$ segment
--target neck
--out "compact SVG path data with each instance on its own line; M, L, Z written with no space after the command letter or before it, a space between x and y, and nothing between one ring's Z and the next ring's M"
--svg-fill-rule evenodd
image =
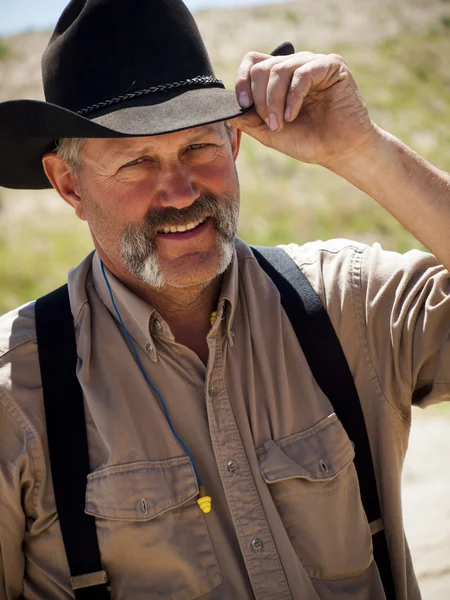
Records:
M220 292L222 281L222 275L206 283L191 286L184 288L166 286L157 291L153 290L147 290L144 299L154 307L168 323L175 334L174 329L195 329L199 327L208 331L210 328L210 315L216 308Z
M223 275L214 278L210 281L181 288L167 285L156 290L145 285L133 278L126 272L117 272L106 258L105 264L133 293L155 308L168 324L177 342L185 345L196 353L205 365L208 357L208 348L206 338L211 326L211 313L216 310L222 283Z
M206 338L211 327L211 313L216 310L223 276L214 278L210 283L184 288L175 288L168 286L156 292L152 290L147 291L144 299L152 305L167 322L177 342L186 346L196 353L206 366L209 352Z

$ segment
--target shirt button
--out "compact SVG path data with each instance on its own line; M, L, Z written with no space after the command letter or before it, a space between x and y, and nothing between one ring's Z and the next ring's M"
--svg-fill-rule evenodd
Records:
M147 352L151 353L153 351L153 347L149 342L146 346L146 348Z
M208 388L208 392L211 397L214 391L214 389L212 385L211 384Z
M157 319L155 319L154 324L155 329L157 330L161 330L161 322Z
M230 334L230 336L233 338L235 334L233 329L232 331L231 329Z
M260 539L255 537L251 542L251 547L254 552L258 554L262 552L263 548L263 543Z
M230 459L227 463L227 469L229 472L230 473L235 476L236 474L237 465L236 465L235 461L231 460Z

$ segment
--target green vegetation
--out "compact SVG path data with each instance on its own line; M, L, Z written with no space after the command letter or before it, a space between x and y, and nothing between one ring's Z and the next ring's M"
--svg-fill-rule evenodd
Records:
M295 11L291 9L289 9L285 11L285 17L288 22L294 24L299 24L301 21L301 17L298 12Z
M9 48L5 42L0 39L0 60L7 57L9 53Z
M426 409L418 409L415 411L414 418L418 417L419 418L442 418L450 420L450 403L445 402L442 402L426 407Z
M300 163L271 151L245 136L238 161L241 189L241 215L239 235L249 243L272 244L291 242L303 243L309 240L345 237L369 243L380 242L385 248L404 252L412 248L421 248L420 244L374 201L339 177L319 167ZM345 37L330 50L340 54L346 59L375 122L402 140L439 168L450 172L450 42L448 18L440 16L426 29L408 27L403 23L404 15L400 11L397 16L380 12L380 18L398 19L400 34L366 46ZM0 314L43 293L64 282L69 268L77 264L92 247L87 228L72 215L70 210L54 209L63 202L31 202L33 192L23 195L25 209L11 211L7 192L0 190L4 199L3 210L0 203ZM225 65L223 54L216 61L213 54L213 63L225 66L225 76L228 85L234 81L235 62ZM254 27L270 16L272 7L264 6L255 9ZM300 15L288 5L281 13L291 24ZM301 20L298 29L300 37L303 24Z
M21 218L6 218L9 224L5 227L5 219L0 206L0 219L2 226L0 233L0 314L37 297L65 283L67 279L67 271L81 261L92 247L87 227L66 211L55 213L38 205L42 204L37 200L37 209L30 219L28 212L20 212Z
M243 200L240 233L242 237L251 243L272 244L294 240L301 243L311 239L324 239L332 237L348 237L369 243L380 242L384 247L402 252L422 246L402 226L370 198L337 176L318 167L297 163L291 159L274 154L247 138L243 144L239 164ZM347 61L375 122L398 137L441 169L450 171L450 66L446 58L450 53L450 41L447 30L443 27L418 34L405 34L383 41L369 51L349 42L337 45L334 51L344 56Z

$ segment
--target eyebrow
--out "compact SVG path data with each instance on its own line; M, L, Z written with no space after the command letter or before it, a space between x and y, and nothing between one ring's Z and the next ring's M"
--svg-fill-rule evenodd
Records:
M137 155L151 154L153 150L149 143L140 147L133 148L132 144L129 142L125 147L116 149L110 156L111 160L120 159L125 159ZM194 129L196 130L188 141L188 145L194 143L202 138L206 135L213 133L220 134L214 126L216 124L209 124ZM159 136L151 136L156 138Z

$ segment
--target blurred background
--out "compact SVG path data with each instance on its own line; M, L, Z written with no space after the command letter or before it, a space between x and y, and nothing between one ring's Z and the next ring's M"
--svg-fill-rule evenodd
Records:
M297 50L341 54L348 63L375 123L398 137L439 168L450 172L450 0L299 0L290 3L241 0L188 0L208 47L217 75L231 88L242 56L250 49L268 53L285 39L293 42ZM303 164L276 153L247 138L243 142L238 163L242 198L239 236L249 243L272 244L344 237L368 243L380 242L384 248L401 252L423 247L374 201L342 179L320 167ZM86 225L78 221L63 201L52 191L14 191L0 188L0 315L64 283L68 269L77 264L93 246ZM404 471L404 503L405 525L424 600L449 600L450 592L450 407L438 406L423 411L415 410L410 445ZM0 101L21 98L43 99L39 61L57 18L66 4L66 0L0 0Z

